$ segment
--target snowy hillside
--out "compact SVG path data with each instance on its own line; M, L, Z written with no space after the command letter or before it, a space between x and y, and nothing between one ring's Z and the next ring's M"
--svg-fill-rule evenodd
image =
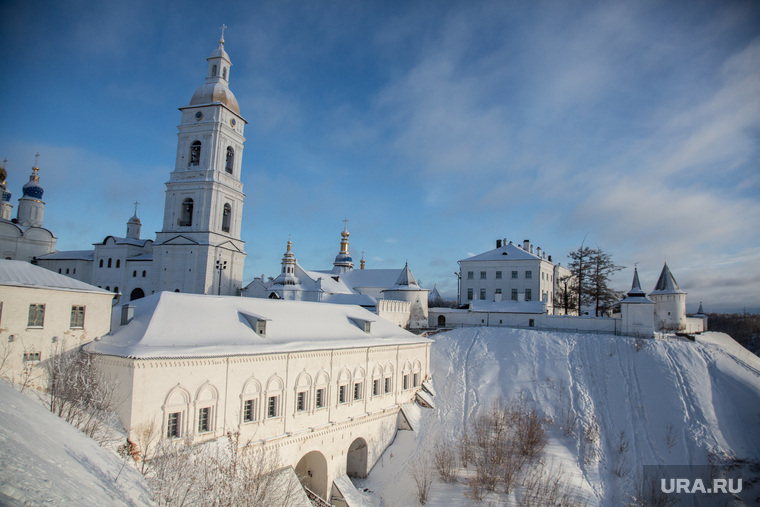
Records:
M96 442L85 435L35 402L18 393L7 383L0 381L0 505L102 505L151 505L151 495L142 476L115 454L98 446Z
M726 335L706 332L695 343L677 340L646 340L640 351L632 338L573 334L564 334L501 328L470 328L436 334L431 356L438 410L425 410L418 435L403 431L360 486L371 490L387 505L418 505L408 465L423 456L429 459L436 440L446 437L455 443L470 420L499 397L507 401L521 397L549 421L549 438L544 461L561 467L590 505L618 506L628 501L644 464L708 464L710 459L740 458L760 461L760 359L745 350ZM452 485L436 480L430 492L429 505L472 505L461 483ZM589 443L583 437L585 430L598 426L598 440ZM574 428L572 435L562 429L570 421ZM620 452L620 440L628 443L626 451Z

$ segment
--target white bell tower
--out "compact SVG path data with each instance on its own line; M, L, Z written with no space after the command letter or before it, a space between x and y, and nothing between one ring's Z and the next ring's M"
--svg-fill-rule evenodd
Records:
M178 146L175 167L167 184L163 226L157 237L153 249L153 291L174 291L204 294L237 295L242 286L243 270L245 256L244 243L240 238L244 195L242 190L241 171L245 121L240 114L238 103L229 88L231 62L224 48L223 27L219 45L207 59L208 63L206 80L194 93L189 105L179 108L182 113L178 136Z

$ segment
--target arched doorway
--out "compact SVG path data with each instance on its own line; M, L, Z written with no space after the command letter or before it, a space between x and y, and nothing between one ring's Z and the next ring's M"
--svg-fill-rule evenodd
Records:
M145 297L145 295L144 291L140 288L135 288L130 294L130 301L136 300Z
M346 472L349 477L366 478L367 476L367 470L368 448L366 441L362 438L357 438L352 443L349 448L347 455L347 467Z
M438 327L445 327L446 323L446 321L445 316L441 315L439 315L438 318Z
M311 451L302 457L296 466L295 471L302 485L310 490L325 500L329 500L327 497L328 486L327 481L327 462L323 454L318 451Z

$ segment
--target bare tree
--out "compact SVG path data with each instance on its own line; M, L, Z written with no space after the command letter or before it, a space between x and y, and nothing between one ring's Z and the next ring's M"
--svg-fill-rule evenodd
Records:
M556 308L561 308L565 316L578 311L577 294L573 289L573 279L572 275L560 277L557 281L557 289L554 293L554 299L553 303Z
M579 249L567 253L571 260L569 266L572 276L570 281L579 309L579 315L583 306L595 306L595 316L607 313L615 302L621 297L622 293L609 287L609 280L613 273L624 268L613 263L611 255L600 248L592 248L584 245L585 237Z
M417 498L421 505L423 505L427 502L428 496L433 480L433 468L429 464L422 456L421 452L412 462L409 470L412 477L415 482L417 491Z

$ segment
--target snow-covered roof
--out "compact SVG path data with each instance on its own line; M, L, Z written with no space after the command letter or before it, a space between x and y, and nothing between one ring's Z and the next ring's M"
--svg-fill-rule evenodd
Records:
M633 277L632 286L626 297L620 303L643 304L653 304L653 302L647 297L645 292L641 288L641 287L638 275L637 268L635 268Z
M352 348L359 347L427 343L432 341L417 336L358 306L226 296L199 295L168 292L161 292L130 303L135 307L133 320L123 327L119 325L121 306L114 308L113 331L99 340L90 343L84 348L89 352L137 359L249 355L295 351ZM266 320L265 334L256 333L255 322L259 320ZM370 332L365 332L356 322L371 321Z
M146 252L148 253L144 253L134 256L130 257L126 259L127 262L140 261L152 261L153 257L153 256L152 252Z
M540 257L529 252L511 242L495 249L458 261L460 262L475 261L493 261L516 260L540 260Z
M686 292L681 290L669 269L666 263L665 263L655 288L649 295L668 294L686 294Z
M112 236L107 236L102 243L96 243L93 245L104 245L109 238L113 239L116 245L129 245L141 247L144 247L146 243L153 241L149 239L142 239L128 238Z
M103 293L112 295L112 293L103 289L31 264L25 261L11 260L3 260L0 260L0 285L32 288L51 289L70 291Z
M388 288L393 286L400 275L402 270L397 268L395 269L354 269L344 273L340 276L352 287L367 287Z
M357 305L364 307L375 307L377 304L377 300L371 296L360 294L325 294L322 298L321 302L325 303Z
M45 260L76 260L93 261L94 257L94 250L74 250L72 251L58 251L40 256L37 258Z

